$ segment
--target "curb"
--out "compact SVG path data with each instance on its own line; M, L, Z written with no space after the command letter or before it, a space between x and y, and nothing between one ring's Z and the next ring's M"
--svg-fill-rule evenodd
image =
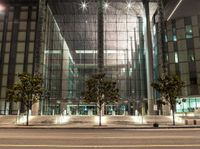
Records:
M31 126L0 126L0 129L187 129L196 128L200 128L200 126L162 126L158 127L148 126L141 127L141 126L132 127L118 126L88 126L82 127L84 126L79 127L74 126L70 127L72 126L33 126L29 125Z

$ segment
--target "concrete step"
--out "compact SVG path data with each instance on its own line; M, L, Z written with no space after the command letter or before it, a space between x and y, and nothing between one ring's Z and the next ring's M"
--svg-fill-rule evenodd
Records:
M44 115L42 116L31 116L30 119L30 124L55 124L56 122L56 120L58 116Z
M78 124L87 125L98 125L99 117L100 116L78 116L80 115L75 116L71 116L53 115L55 116L49 115L46 115L42 116L29 116L29 124L34 125L61 125L59 124L66 125L74 125ZM103 126L104 125L127 125L131 126L135 125L148 124L146 125L152 124L156 122L160 124L161 125L171 125L172 123L172 116L129 116L118 115L114 116L102 116L101 118ZM21 124L25 124L26 122L26 115L22 116L10 115L5 115L7 116L2 115L1 117L0 115L0 125L6 124L10 125ZM194 117L189 117L191 118L185 117L176 117L176 124L199 125L200 125L200 118Z
M6 115L1 115L0 118L0 125L3 124L3 125L7 124L8 125L12 125L16 123L16 119L17 119L16 115L8 115L4 116Z

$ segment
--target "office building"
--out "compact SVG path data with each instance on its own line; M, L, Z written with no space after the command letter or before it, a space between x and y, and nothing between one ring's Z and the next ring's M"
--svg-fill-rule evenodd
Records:
M186 0L181 1L172 1L168 3L164 10L163 21L163 33L162 40L157 40L161 37L158 13L154 16L154 28L153 35L155 40L154 49L154 59L155 79L163 70L163 66L165 67L164 69L170 74L175 74L179 76L181 80L185 82L185 86L182 90L179 99L177 99L177 103L183 100L181 99L186 99L186 103L177 104L176 109L177 113L186 112L193 112L200 107L200 90L199 85L200 81L199 66L200 55L199 51L200 45L200 37L199 32L200 28L200 20L198 7L200 6L200 2L193 0L192 1ZM158 48L163 43L163 51L159 51Z
M194 100L196 101L199 93L198 88L198 49L199 31L198 14L181 17L175 15L178 9L167 22L167 18L180 1L175 1L163 0L163 11L167 16L158 15L161 6L158 0L135 0L131 1L119 0L112 1L94 0L83 1L78 0L3 0L1 2L5 8L0 15L0 40L1 45L0 62L0 84L1 88L0 97L0 106L1 114L16 114L21 104L10 103L7 99L6 91L8 87L17 81L17 73L23 72L36 73L42 73L44 80L44 87L49 91L49 95L42 95L36 114L59 114L63 113L75 115L76 114L86 115L89 113L97 114L96 105L89 105L82 102L81 92L85 90L85 82L91 75L96 73L100 70L105 73L108 78L116 80L120 93L120 101L113 105L106 105L103 113L109 115L113 114L118 115L130 114L128 115L143 114L154 114L153 106L156 102L151 85L151 82L162 72L158 64L163 64L162 60L157 58L159 56L159 28L157 25L161 19L167 26L162 28L167 33L165 37L165 50L161 50L161 56L165 53L167 68L168 72L180 75L182 80L186 82L188 86L184 90L182 96L189 98L195 96ZM198 102L195 102L198 108Z

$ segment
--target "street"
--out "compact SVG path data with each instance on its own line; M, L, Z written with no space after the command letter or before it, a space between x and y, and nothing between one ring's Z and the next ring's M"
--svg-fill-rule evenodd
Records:
M124 148L129 149L165 149L200 149L200 129L196 128L191 129L0 129L0 149L56 149L60 148L73 149L109 149L120 149Z

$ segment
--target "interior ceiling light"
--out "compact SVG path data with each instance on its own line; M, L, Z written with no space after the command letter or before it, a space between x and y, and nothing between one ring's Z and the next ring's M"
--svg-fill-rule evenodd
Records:
M126 1L126 7L128 10L131 9L133 4L132 5L131 1Z
M129 1L127 4L127 8L129 9L133 6L132 5Z
M167 19L168 22L178 8L182 2L184 0L179 0L178 4L177 4Z
M76 50L76 53L79 54L94 54L98 52L95 50ZM123 54L126 52L123 50L118 50L120 51L112 50L108 50L103 54L120 54L118 53Z
M86 10L87 10L88 4L84 1L82 2L81 3L81 7L83 11Z
M104 9L108 9L110 5L108 2L105 2L104 5Z

